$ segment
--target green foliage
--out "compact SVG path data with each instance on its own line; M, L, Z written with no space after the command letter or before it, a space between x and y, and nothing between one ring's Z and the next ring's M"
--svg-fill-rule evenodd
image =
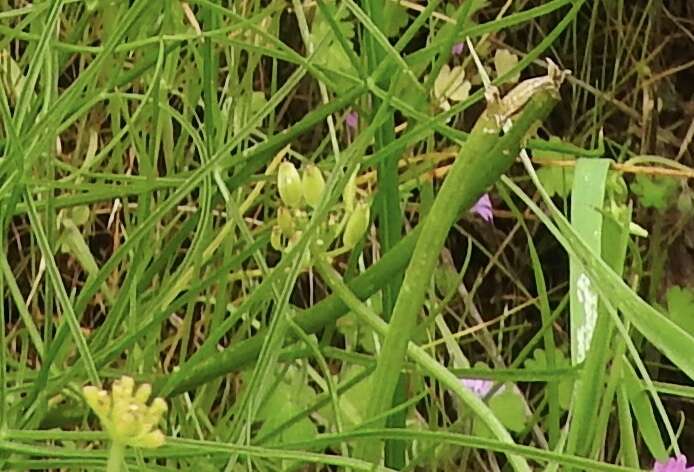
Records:
M384 29L384 34L390 38L397 37L403 27L406 26L409 20L409 16L405 7L401 5L398 1L392 0L385 0L384 5L383 16L385 20Z
M559 381L559 403L562 409L567 410L569 409L575 381L571 378L564 378ZM533 352L533 357L526 360L524 364L526 368L536 370L548 369L546 354L545 349L535 349ZM555 367L558 369L570 367L570 360L559 350L554 351Z
M477 12L484 8L489 4L488 0L472 0L472 4L469 8L468 18L462 30L476 24L474 17ZM435 41L450 34L451 30L457 26L449 22L442 22L441 26L434 37L434 41ZM450 18L455 18L460 8L463 8L463 5L457 5L451 2L445 2L444 13Z
M631 186L631 191L636 194L641 205L648 208L653 208L661 211L673 204L677 185L676 181L670 177L662 176L650 176L638 174Z
M352 83L340 74L357 75L350 60L349 56L337 38L337 33L332 29L328 20L320 9L316 9L316 13L311 26L311 40L316 50L314 57L314 63L324 68L337 87L337 91L343 91ZM354 24L350 17L349 12L346 8L338 7L333 3L326 2L326 9L338 25L339 34L343 37L351 48L351 41L354 36Z
M343 394L339 396L338 404L340 416L345 426L351 428L355 427L364 422L363 413L369 400L369 376L352 387ZM340 378L344 383L355 378L361 373L363 369L357 366L352 366L340 374ZM324 418L331 424L335 424L335 413L332 405L327 405L319 410L320 416Z
M445 264L437 267L434 274L434 280L437 289L442 296L446 296L451 293L455 292L458 286L459 280L459 274L451 265Z
M505 49L498 49L494 56L494 66L498 77L502 76L513 68L518 64L518 56ZM520 77L520 73L516 73L508 78L504 83L515 83L519 81Z
M314 401L316 396L315 391L306 384L301 372L291 367L279 382L275 383L270 395L258 412L257 418L263 421L263 425L258 433L261 437L271 432L302 411ZM289 442L294 442L311 439L317 432L315 424L307 417L303 417L283 430L266 443L274 445Z
M552 165L548 165L538 168L537 174L543 186L549 195L565 198L570 195L573 184L574 171L572 167L568 167ZM546 160L558 161L565 160L574 160L572 156L559 152L544 150L538 150L534 152L534 158L539 161ZM561 140L557 137L551 137L549 143L561 144Z
M520 117L507 135L468 133L486 103L468 51L452 56L449 47L470 38L493 79L515 67L514 77L539 75L544 57L572 66L575 82L561 90L561 112L543 123L546 132L563 133L564 138L526 142L539 162L611 155L618 161L692 167L686 148L675 163L644 153L642 108L657 91L656 153L677 155L681 106L667 82L645 58L653 57L668 18L658 1L649 10L620 1L602 5L583 0L418 2L421 7L392 0L370 0L191 2L89 0L48 2L2 2L0 61L0 364L6 379L0 383L1 470L282 470L382 470L358 458L359 443L372 445L388 470L473 470L497 467L486 463L493 453L503 469L612 470L632 470L678 452L672 426L677 402L661 403L660 394L692 398L688 387L651 381L693 376L694 290L675 286L666 292L666 309L657 311L635 293L659 294L668 268L647 265L664 259L665 244L628 240L631 211L623 171L609 172L603 209L602 262L583 246L592 236L548 225L555 241L522 214L530 207L546 225L548 212L561 224L550 201L525 200L512 222L501 209L499 224L467 233L463 212L504 173L516 176L498 187L499 194L527 177L516 161ZM566 277L554 258L559 243L586 273L611 329L600 344L606 354L581 379L598 394L586 399L592 412L581 417L565 353L572 349L565 336ZM127 424L121 440L155 425L162 431L139 446L168 444L155 452L100 450L109 438L77 395L85 381L92 404L103 407L110 384L124 374L153 385L153 394L167 399L168 414L139 426ZM638 213L645 229L677 218L672 231L687 231L694 204L685 179L637 175L630 186L639 206L659 211ZM508 382L483 401L449 369L492 359L501 369L486 376ZM538 171L542 184L554 197L578 199L573 166L546 165ZM404 429L376 430L384 410L401 401ZM442 243L458 263L465 254L463 239L470 241L465 278L440 257ZM460 153L460 179L439 173L453 148ZM351 110L360 112L358 131L348 130L339 118ZM525 242L511 231L518 224L532 241L532 267L528 267ZM460 417L473 418L476 437L458 433ZM597 150L573 147L604 129ZM344 390L344 383L366 376L365 365L384 371ZM126 420L147 406L137 400L115 420ZM297 164L282 180L279 191L276 178L281 161ZM421 293L393 311L398 293ZM447 121L436 115L449 106L458 114ZM429 221L440 201L448 216ZM379 398L398 381L394 401ZM658 57L658 70L670 70L669 57ZM416 262L401 290L402 274L410 261ZM380 25L366 13L382 6ZM470 296L457 296L461 280ZM371 171L391 165L392 174Z
M624 379L624 383L632 412L636 420L640 434L647 446L653 456L662 461L667 455L666 449L661 436L658 425L648 393L632 368L629 364L625 363L623 371Z
M525 405L521 394L515 390L516 386L511 383L506 383L499 392L493 395L489 400L488 404L492 412L507 429L514 432L520 432L525 428L527 421L527 415L525 409ZM485 425L478 421L474 421L473 433L483 437L492 437L491 433Z
M358 320L353 313L348 313L337 321L336 325L339 332L345 337L345 341L348 347L365 351L367 353L376 353L376 348L375 339L373 331L359 323ZM375 307L380 308L381 302L381 296L374 296L371 300Z
M505 427L514 432L519 432L525 428L527 420L523 398L521 393L516 391L514 384L505 384L503 391L493 396L489 401L490 408Z
M688 333L694 336L694 292L691 288L674 286L670 288L666 293L667 307L667 312L670 319Z

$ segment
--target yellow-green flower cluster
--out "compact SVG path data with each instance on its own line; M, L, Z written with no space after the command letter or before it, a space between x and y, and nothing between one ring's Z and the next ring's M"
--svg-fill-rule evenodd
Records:
M135 383L132 378L124 376L114 382L110 393L95 386L85 386L82 391L86 401L99 418L102 425L113 441L125 445L142 448L156 448L164 444L165 436L157 427L162 416L167 410L167 405L163 398L156 397L148 407L146 403L151 394L151 385L142 383L135 391Z

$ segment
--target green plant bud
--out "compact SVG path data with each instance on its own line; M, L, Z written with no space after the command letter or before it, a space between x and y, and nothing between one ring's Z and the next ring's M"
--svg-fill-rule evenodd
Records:
M86 224L88 222L90 215L90 208L85 205L79 205L81 206L76 206L72 208L71 213L71 218L74 223L78 226Z
M304 200L313 208L317 207L323 194L325 187L325 181L321 172L315 165L310 165L304 170L302 183Z
M633 222L630 222L629 225L630 234L640 237L645 238L649 237L648 236L648 231L639 225Z
M292 207L300 207L303 195L301 178L297 170L293 164L285 161L280 164L278 171L278 190L281 198L285 205Z
M343 194L342 196L347 212L352 212L354 209L354 205L356 194L356 181L357 171L355 171L350 178L347 184L343 190Z
M279 226L273 226L271 234L271 240L270 238L271 245L275 250L280 251L282 250L282 232Z
M346 247L350 248L355 246L361 239L364 235L369 225L370 217L370 206L364 202L360 202L356 206L348 220L343 235L343 242Z
M279 227L281 231L285 236L290 237L295 233L295 227L294 220L292 216L291 212L288 208L284 207L280 207L278 211L277 222Z

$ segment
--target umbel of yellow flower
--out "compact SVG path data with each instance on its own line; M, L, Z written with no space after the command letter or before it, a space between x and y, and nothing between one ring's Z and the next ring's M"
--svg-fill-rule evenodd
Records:
M126 375L112 384L111 393L94 386L84 386L83 393L85 400L98 416L103 427L114 442L129 446L143 448L156 448L164 444L165 436L157 427L162 416L167 410L167 404L161 397L154 398L150 405L145 404L151 395L151 385L142 383L135 391L135 381Z

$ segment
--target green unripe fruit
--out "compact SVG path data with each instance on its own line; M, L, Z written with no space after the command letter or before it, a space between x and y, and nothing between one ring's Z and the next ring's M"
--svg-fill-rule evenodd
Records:
M282 245L282 232L279 226L273 226L270 240L272 248L280 252L283 248Z
M286 206L293 207L299 207L301 204L303 196L301 178L297 170L293 164L285 161L280 164L278 171L278 177L277 184L280 197Z
M355 246L365 234L370 222L370 207L367 203L359 202L356 206L348 220L343 235L343 242L346 247L350 248Z
M285 207L280 207L278 211L277 221L278 225L282 232L285 236L290 237L295 233L295 227L294 220L291 214L291 211Z
M349 212L353 211L356 194L356 180L357 172L355 171L351 176L348 182L344 188L342 197L345 205L345 209Z
M322 197L325 187L325 181L321 172L315 165L309 165L303 173L302 188L303 186L303 195L305 200L312 208L316 208Z

